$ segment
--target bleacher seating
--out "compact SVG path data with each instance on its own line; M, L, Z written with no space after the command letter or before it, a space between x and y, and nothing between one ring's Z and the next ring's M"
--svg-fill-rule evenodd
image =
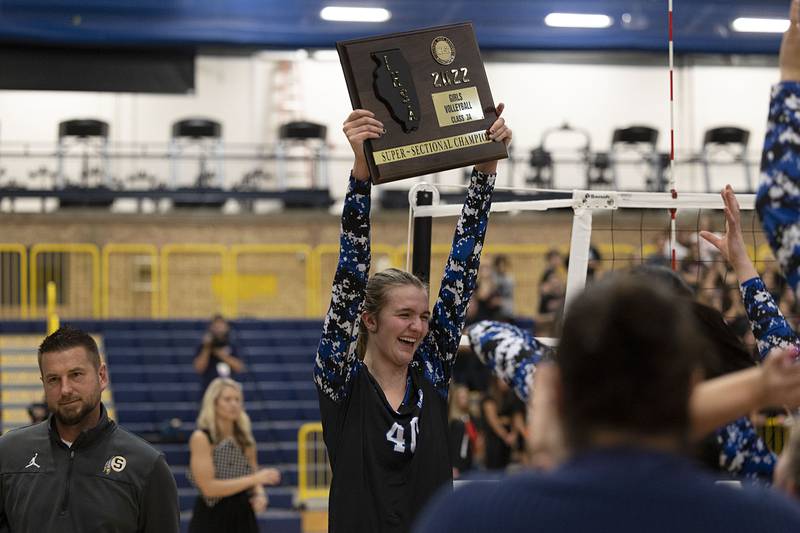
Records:
M199 379L192 367L192 361L207 326L207 322L194 320L132 321L110 320L106 321L67 321L72 325L103 336L117 418L124 427L151 439L166 436L178 442L156 444L165 454L177 481L184 529L188 523L197 492L187 480L189 453L185 440L193 429L201 394ZM258 463L279 468L283 476L282 485L268 489L271 508L258 518L262 529L271 533L300 533L300 515L293 507L297 483L297 434L302 423L320 420L316 391L312 381L312 365L322 325L318 320L232 321L233 330L249 372L237 377L243 385L247 410L253 422L253 431L258 444ZM43 321L1 321L0 334L41 333L45 328ZM176 418L181 420L179 433L165 434L170 420ZM533 322L524 319L517 322L519 326L532 330Z
M187 320L145 321L113 321L69 321L73 325L103 336L112 389L119 423L130 430L152 439L164 436L181 442L156 444L165 454L177 481L184 528L188 522L197 492L185 477L190 458L185 439L194 427L201 394L199 380L192 367L193 358L208 323L202 321ZM281 469L283 480L279 487L269 488L270 510L258 517L262 530L274 533L300 533L300 515L292 508L297 482L297 431L304 422L319 420L318 402L311 376L314 356L321 329L321 320L286 320L260 321L245 320L232 322L232 328L249 372L235 377L243 384L247 411L253 422L253 431L258 444L258 463ZM0 333L25 333L45 330L38 322L6 322L0 325ZM181 420L177 433L166 432L171 419Z

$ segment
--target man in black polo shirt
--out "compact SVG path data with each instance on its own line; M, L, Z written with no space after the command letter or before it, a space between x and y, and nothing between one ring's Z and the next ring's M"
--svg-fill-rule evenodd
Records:
M77 329L62 327L43 341L39 349L39 364L46 400L51 416L43 422L12 431L0 437L0 531L40 533L46 532L81 533L104 531L119 533L176 533L179 529L179 513L176 484L163 456L146 442L116 425L101 402L101 393L108 386L107 366L101 361L96 343L89 335Z

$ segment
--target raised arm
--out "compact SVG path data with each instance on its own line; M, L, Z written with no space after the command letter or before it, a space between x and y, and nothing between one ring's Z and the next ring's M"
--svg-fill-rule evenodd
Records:
M383 127L368 110L354 110L344 124L344 131L356 156L345 200L341 223L340 252L337 268L334 278L330 306L324 320L323 330L315 360L314 380L319 391L333 401L338 402L346 397L350 380L357 360L356 351L360 315L370 268L370 196L371 186L363 149L363 140L379 137Z
M773 348L779 348L800 347L800 341L792 328L786 320L763 281L759 276L743 282L740 287L745 308L758 347L759 355L762 360L768 355Z
M363 302L370 266L369 216L370 202L370 182L356 180L351 177L342 217L339 260L333 282L330 306L324 320L323 330L315 360L314 379L319 390L332 400L338 402L344 398L356 358L356 350L360 312Z
M740 289L746 312L756 339L761 359L765 358L772 348L786 348L798 344L797 336L783 316L747 254L741 230L741 218L739 205L731 185L727 185L721 194L725 206L726 234L720 237L706 231L701 231L701 236L717 248L729 264L733 267L740 285Z
M460 340L467 306L474 290L486 231L496 175L496 160L474 166L466 199L456 229L437 300L432 313L430 331L415 355L415 360L422 365L426 376L443 396L447 395L449 381ZM497 104L498 118L487 133L492 141L510 144L512 133L500 116L504 108L504 104Z
M747 253L741 230L741 218L739 205L732 188L728 184L721 194L725 206L726 232L721 237L705 231L701 232L701 236L717 248L736 273L745 307L762 359L766 357L772 348L791 346L794 335L763 283ZM775 455L765 444L747 417L743 416L715 430L712 437L718 446L719 452L717 459L719 467L734 476L766 483L770 482L777 459ZM713 398L704 405L697 405L697 410L712 406L716 403ZM738 393L747 390L745 383L740 382ZM762 370L747 371L755 377ZM751 395L750 401L757 401L757 395ZM745 412L740 409L737 416L741 416ZM735 397L729 404L736 405ZM716 386L712 382L711 391Z
M786 278L797 296L800 279L800 115L798 111L800 104L800 1L792 0L790 16L791 24L783 39L780 54L781 82L773 87L761 166L762 179L757 195L756 206L769 242Z

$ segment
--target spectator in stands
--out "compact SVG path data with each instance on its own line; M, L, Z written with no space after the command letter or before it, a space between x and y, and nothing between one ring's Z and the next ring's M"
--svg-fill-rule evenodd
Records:
M553 336L555 329L555 325L559 318L563 308L566 288L563 264L564 260L559 250L554 248L549 250L545 256L546 264L538 285L538 308L536 318L537 333L543 336Z
M454 383L451 387L450 398L449 426L450 430L449 434L453 474L453 478L456 479L473 468L475 456L478 446L478 432L477 427L471 416L469 401L469 389L464 385Z
M668 235L659 231L654 237L651 246L651 250L646 257L645 262L651 265L670 266L670 258L671 252L669 248Z
M483 363L474 352L469 345L461 345L458 349L456 360L453 366L452 375L453 381L464 385L471 391L485 392L488 388L489 383L492 373Z
M552 317L560 310L563 305L565 293L565 286L564 281L557 269L546 269L539 283L539 315L543 317Z
M603 259L599 249L594 244L590 244L587 265L587 275L586 279L588 283L592 282L599 273L600 266ZM568 271L570 256L568 255L564 258L563 263L564 269Z
M502 299L499 294L495 282L495 276L492 264L485 264L480 267L475 287L475 290L469 303L465 320L467 324L483 320L499 320L504 321L510 319L504 314Z
M554 273L561 274L564 270L565 266L564 259L560 251L556 248L552 248L545 254L545 267L542 275L540 279L540 284L544 282Z
M0 437L0 532L98 532L177 533L179 529L179 510L176 483L163 455L143 440L126 431L109 418L100 396L108 384L107 366L101 360L96 341L84 332L64 325L46 338L39 347L38 362L47 405L52 415L48 420L10 432Z
M212 319L208 329L203 338L193 362L194 369L202 378L201 393L216 377L227 377L244 371L245 366L231 337L230 325L222 315L215 315Z
M567 312L556 359L556 371L549 374L557 392L555 406L569 456L567 463L548 474L527 473L496 484L472 484L442 497L426 511L416 531L426 533L541 530L567 532L599 531L664 533L709 531L790 531L800 528L800 509L778 496L751 488L735 491L718 485L681 456L690 432L690 396L697 380L697 371L707 346L691 318L689 303L656 284L641 279L620 277L595 283L578 296Z
M703 232L711 232L712 228L711 217L706 213L700 215L697 224L698 231L694 232L688 232L690 245L693 249L696 248L697 252L697 256L699 260L705 263L713 262L719 260L719 250L706 240L701 238L700 235Z
M725 263L720 262L716 263L703 263L707 267L699 283L697 290L697 300L706 305L714 308L721 312L725 312L732 304L726 283L728 276L728 272ZM740 300L738 293L735 299Z
M500 311L505 319L510 321L514 316L514 280L510 270L510 262L507 256L501 254L494 257L492 274L495 293L500 307Z
M280 482L280 472L272 468L259 469L257 462L257 446L252 433L250 419L244 409L241 385L229 378L216 378L209 385L205 392L197 421L197 427L190 439L190 478L201 492L196 501L189 529L190 533L255 533L259 531L255 514L266 509L268 501L264 485L274 485Z
M516 450L520 435L520 427L524 425L524 405L502 379L493 375L490 380L489 389L482 401L483 428L485 437L485 468L492 470L503 470L508 466L511 460L512 451Z
M767 263L762 274L762 278L767 288L776 302L782 303L782 295L787 284L786 280L781 273L779 266L775 263Z

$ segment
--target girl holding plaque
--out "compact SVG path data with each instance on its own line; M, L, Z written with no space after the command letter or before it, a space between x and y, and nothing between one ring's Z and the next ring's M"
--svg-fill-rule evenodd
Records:
M380 138L385 128L370 111L357 109L349 115L342 128L353 150L355 159L343 210L339 260L332 288L332 297L315 361L314 378L318 390L323 428L333 474L329 506L329 531L353 533L408 532L417 514L437 489L453 480L448 445L448 417L447 394L467 306L475 285L496 175L496 161L475 165L436 303L431 312L427 286L412 274L393 268L370 276L370 177L363 146L364 140ZM509 144L513 134L500 116L505 106L498 104L497 119L486 133L493 141Z

